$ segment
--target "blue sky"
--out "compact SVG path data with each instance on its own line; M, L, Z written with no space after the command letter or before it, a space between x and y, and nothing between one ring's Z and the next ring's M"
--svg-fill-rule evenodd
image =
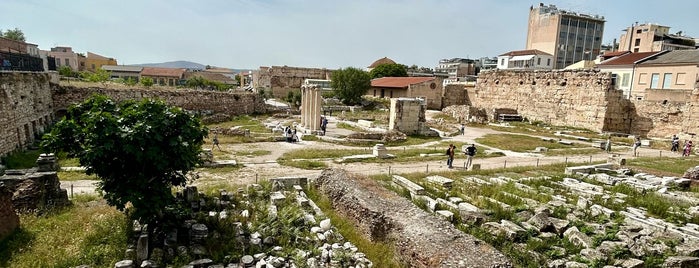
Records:
M117 59L120 64L131 64L186 60L222 67L255 69L261 66L281 65L324 68L365 67L380 57L388 57L402 64L434 67L441 58L495 56L513 50L524 49L529 7L540 2L513 0L435 0L431 1L365 0L338 1L326 0L293 1L289 0L250 1L244 0L123 0L115 1L93 0L0 0L0 29L22 29L29 42L37 44L46 51L54 46L72 46L75 51L84 53L88 51ZM699 38L699 0L638 1L628 0L560 0L543 4L554 4L562 9L605 16L604 45L621 35L622 29L634 23L657 23L671 27L670 32L682 31L687 35Z

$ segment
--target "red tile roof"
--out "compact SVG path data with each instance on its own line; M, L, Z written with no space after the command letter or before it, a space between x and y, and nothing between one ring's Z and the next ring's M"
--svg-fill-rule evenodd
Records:
M396 64L396 62L386 57L379 59L374 62L370 65L369 64L368 68L375 68L379 65L384 64Z
M640 60L662 52L639 52L635 53L632 53L613 58L605 61L597 65L600 66L605 66L626 65L630 65Z
M607 52L602 55L600 55L604 58L609 58L619 56L626 54L631 53L630 51L614 51L610 52Z
M406 88L410 85L421 83L435 79L435 77L384 77L382 78L378 78L371 81L371 87L395 88Z
M184 75L185 69L177 68L170 68L150 67L144 67L140 74L143 76L147 76L168 77L175 77L180 78Z
M530 50L524 50L512 51L499 55L500 56L517 56L536 55L546 55L553 56L550 54L536 49L532 49Z

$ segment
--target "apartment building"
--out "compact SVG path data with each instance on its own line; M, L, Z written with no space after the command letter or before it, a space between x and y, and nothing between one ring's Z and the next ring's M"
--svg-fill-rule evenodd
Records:
M683 36L681 31L674 34L670 34L670 27L652 23L638 24L637 23L623 30L624 32L619 39L619 49L635 52L653 52L667 50L695 49L696 43L693 37Z
M594 60L599 53L600 55L605 20L604 17L597 15L591 15L559 9L554 5L545 5L541 3L537 6L530 7L526 45L526 50L531 50L536 49L551 54L554 60L553 69L562 69L581 60Z

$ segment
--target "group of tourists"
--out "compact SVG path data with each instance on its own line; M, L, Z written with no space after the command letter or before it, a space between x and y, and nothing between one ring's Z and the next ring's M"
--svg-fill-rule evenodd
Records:
M689 156L692 154L692 150L693 144L691 140L685 140L681 148L682 148L682 156ZM679 137L676 136L678 135L673 135L671 142L671 151L677 153L679 153L680 145L680 141Z
M296 128L292 128L288 126L287 125L284 129L284 136L287 142L293 143L294 142L298 142L299 140Z
M465 165L466 168L469 169L471 168L473 160L473 158L476 154L477 150L475 146L475 144L471 144L471 145L462 149L462 152L466 155L467 159ZM453 163L455 154L456 146L450 143L449 147L446 152L447 157L447 165L449 169L453 168Z

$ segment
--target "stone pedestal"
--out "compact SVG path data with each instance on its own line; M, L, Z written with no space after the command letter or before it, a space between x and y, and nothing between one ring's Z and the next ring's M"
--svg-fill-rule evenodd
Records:
M373 148L373 154L375 157L382 158L386 158L387 156L387 150L384 145L385 144L376 144Z
M53 153L48 153L50 154L42 154L37 158L36 163L38 167L38 172L43 172L58 171L59 169L57 161L57 159Z

